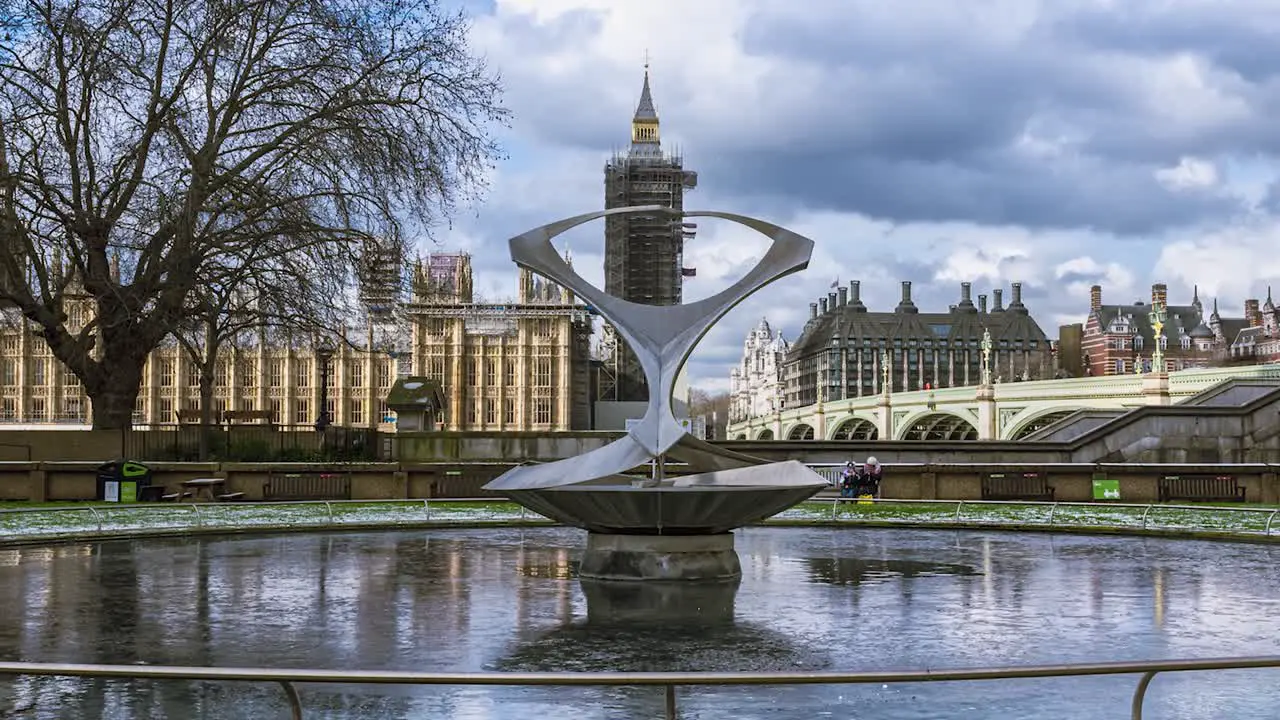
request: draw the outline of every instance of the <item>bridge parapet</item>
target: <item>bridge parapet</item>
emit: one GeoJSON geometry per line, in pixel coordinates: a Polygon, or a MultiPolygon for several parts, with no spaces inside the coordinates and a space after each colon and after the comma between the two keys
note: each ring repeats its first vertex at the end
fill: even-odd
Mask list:
{"type": "Polygon", "coordinates": [[[849,398],[785,410],[772,416],[754,418],[729,425],[728,438],[746,440],[831,439],[954,440],[980,438],[984,410],[994,417],[994,432],[983,440],[1017,439],[1078,410],[1125,410],[1145,405],[1178,403],[1230,379],[1280,380],[1280,364],[1192,369],[1163,374],[1108,376],[1002,383],[987,389],[991,399],[980,399],[981,386],[955,387],[849,398]],[[885,426],[891,431],[887,437],[880,437],[885,426]],[[868,437],[871,425],[876,428],[875,437],[868,437]],[[892,415],[888,424],[882,415],[887,411],[892,415]],[[965,422],[963,427],[949,419],[953,417],[965,422]]]}

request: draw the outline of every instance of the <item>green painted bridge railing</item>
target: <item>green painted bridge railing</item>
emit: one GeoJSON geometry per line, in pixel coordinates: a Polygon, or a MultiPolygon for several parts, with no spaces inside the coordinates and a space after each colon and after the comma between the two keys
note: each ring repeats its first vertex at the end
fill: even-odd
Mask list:
{"type": "MultiPolygon", "coordinates": [[[[157,503],[122,505],[103,503],[57,506],[16,507],[0,509],[0,544],[143,535],[384,527],[546,525],[554,523],[509,501],[490,499],[438,499],[422,500],[273,502],[255,503],[157,503]]],[[[951,501],[882,499],[869,502],[849,499],[817,498],[800,504],[765,521],[763,525],[892,525],[934,527],[974,527],[1170,534],[1262,540],[1280,539],[1279,508],[1260,506],[1233,506],[1001,501],[951,501]]]]}

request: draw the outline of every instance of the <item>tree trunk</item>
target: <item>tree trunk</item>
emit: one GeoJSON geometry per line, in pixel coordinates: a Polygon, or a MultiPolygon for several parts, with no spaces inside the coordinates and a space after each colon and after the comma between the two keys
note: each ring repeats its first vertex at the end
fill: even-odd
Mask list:
{"type": "Polygon", "coordinates": [[[201,374],[199,385],[200,407],[200,419],[199,456],[202,461],[209,459],[215,425],[214,416],[214,398],[215,362],[202,362],[198,364],[201,374]]]}
{"type": "Polygon", "coordinates": [[[141,389],[144,360],[135,360],[125,357],[113,363],[100,365],[100,373],[94,382],[84,385],[92,405],[92,427],[96,430],[115,430],[126,431],[131,427],[137,399],[141,389]]]}

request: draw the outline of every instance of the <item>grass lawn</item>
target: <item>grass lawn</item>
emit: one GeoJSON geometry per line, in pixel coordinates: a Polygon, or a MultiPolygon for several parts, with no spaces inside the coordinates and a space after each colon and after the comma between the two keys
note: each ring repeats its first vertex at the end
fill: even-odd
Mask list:
{"type": "MultiPolygon", "coordinates": [[[[501,524],[548,521],[506,500],[401,500],[397,501],[347,501],[296,503],[157,503],[129,505],[101,502],[0,502],[0,541],[72,537],[82,534],[171,532],[182,530],[316,528],[335,526],[376,526],[501,524]]],[[[866,524],[937,525],[957,523],[966,526],[1060,527],[1064,529],[1139,530],[1254,536],[1266,533],[1268,521],[1276,513],[1276,506],[1253,505],[1177,507],[1094,504],[979,503],[935,502],[840,502],[809,500],[767,520],[765,524],[866,524]]],[[[1280,536],[1280,521],[1275,522],[1271,535],[1280,536]]]]}

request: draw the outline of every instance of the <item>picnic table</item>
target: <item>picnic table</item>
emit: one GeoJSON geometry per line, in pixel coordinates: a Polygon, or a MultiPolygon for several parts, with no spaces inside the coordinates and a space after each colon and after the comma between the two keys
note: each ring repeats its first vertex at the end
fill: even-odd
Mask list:
{"type": "Polygon", "coordinates": [[[202,498],[210,502],[219,501],[237,500],[244,497],[244,492],[225,493],[226,478],[209,477],[207,478],[195,478],[182,481],[183,491],[174,499],[179,501],[184,497],[191,497],[194,502],[202,498]]]}

